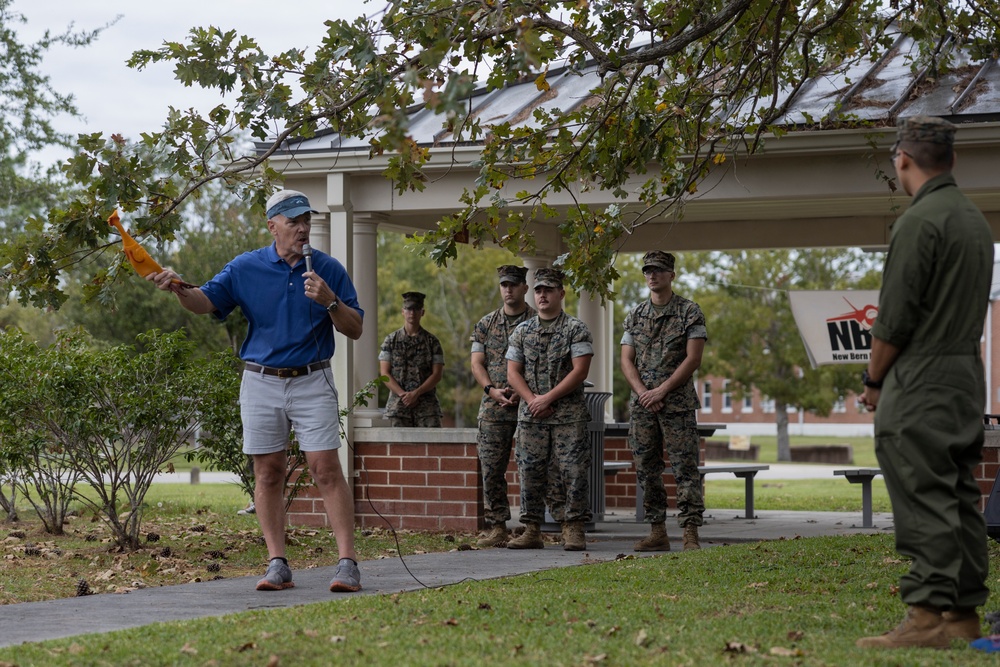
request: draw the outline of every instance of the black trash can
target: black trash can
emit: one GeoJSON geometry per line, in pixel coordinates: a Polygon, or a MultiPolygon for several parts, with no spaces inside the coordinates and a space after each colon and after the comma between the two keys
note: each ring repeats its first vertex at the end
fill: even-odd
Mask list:
{"type": "Polygon", "coordinates": [[[591,509],[594,522],[603,520],[606,509],[606,501],[603,470],[605,437],[605,424],[604,411],[607,400],[613,395],[609,392],[597,392],[587,391],[585,395],[591,419],[587,428],[591,449],[590,489],[591,509]]]}

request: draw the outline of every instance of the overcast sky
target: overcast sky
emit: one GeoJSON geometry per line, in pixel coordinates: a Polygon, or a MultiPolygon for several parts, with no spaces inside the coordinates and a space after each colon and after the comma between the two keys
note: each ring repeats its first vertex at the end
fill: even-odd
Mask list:
{"type": "Polygon", "coordinates": [[[56,124],[59,130],[70,133],[90,132],[119,133],[134,139],[142,132],[161,128],[169,106],[207,110],[220,102],[220,97],[195,88],[186,88],[174,79],[170,65],[158,64],[140,72],[127,67],[125,63],[134,50],[159,48],[164,41],[183,41],[191,27],[214,26],[252,36],[268,54],[294,47],[314,49],[326,33],[323,21],[333,18],[351,19],[364,13],[370,15],[384,7],[384,0],[277,0],[165,0],[150,2],[143,0],[14,0],[12,9],[26,16],[28,24],[16,28],[23,42],[35,39],[47,29],[60,34],[72,23],[76,30],[93,30],[121,18],[102,33],[95,45],[77,49],[53,49],[41,65],[57,92],[72,93],[84,121],[63,118],[56,124]]]}

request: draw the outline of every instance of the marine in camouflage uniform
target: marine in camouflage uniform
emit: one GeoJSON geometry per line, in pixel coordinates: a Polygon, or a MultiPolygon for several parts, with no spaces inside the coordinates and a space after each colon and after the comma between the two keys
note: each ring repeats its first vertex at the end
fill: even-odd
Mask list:
{"type": "Polygon", "coordinates": [[[517,420],[519,397],[508,384],[506,354],[510,335],[518,324],[536,315],[536,311],[525,303],[527,268],[510,265],[504,265],[497,268],[500,290],[504,305],[485,316],[476,324],[471,339],[471,368],[474,376],[484,391],[478,417],[477,453],[480,461],[483,483],[484,511],[487,534],[477,542],[479,546],[503,546],[508,539],[507,522],[511,518],[506,477],[517,420]]]}
{"type": "Polygon", "coordinates": [[[563,512],[553,507],[553,515],[562,518],[564,548],[569,551],[585,549],[584,524],[591,519],[589,484],[591,453],[585,430],[590,417],[584,394],[584,385],[593,355],[593,339],[585,324],[561,310],[564,293],[562,272],[554,269],[538,269],[535,273],[535,297],[538,315],[520,324],[513,332],[507,352],[509,383],[521,397],[515,452],[521,485],[521,522],[525,524],[525,534],[507,544],[511,548],[541,548],[540,525],[543,520],[550,475],[550,464],[554,459],[566,496],[563,512]]]}
{"type": "Polygon", "coordinates": [[[669,460],[677,487],[678,522],[684,531],[684,549],[699,548],[697,528],[703,524],[704,502],[701,478],[698,471],[699,441],[695,412],[699,403],[692,376],[699,366],[707,335],[706,321],[699,305],[672,292],[675,258],[669,253],[654,250],[643,257],[643,269],[651,294],[650,299],[633,309],[625,319],[622,345],[621,368],[632,390],[629,407],[631,418],[629,442],[636,464],[638,482],[643,489],[645,518],[652,526],[650,536],[634,545],[637,551],[665,551],[671,549],[665,528],[667,497],[663,480],[665,457],[669,460]]]}
{"type": "Polygon", "coordinates": [[[857,646],[873,648],[924,647],[947,648],[953,639],[974,640],[981,635],[981,621],[976,608],[987,601],[988,554],[986,525],[980,507],[981,491],[973,474],[981,459],[984,435],[985,380],[980,348],[993,274],[993,239],[988,222],[972,202],[960,192],[952,175],[955,125],[939,118],[918,116],[900,119],[892,159],[901,186],[913,199],[908,209],[893,223],[876,320],[872,329],[872,352],[863,379],[862,403],[875,412],[875,450],[892,504],[897,551],[910,559],[910,569],[900,580],[899,597],[908,607],[904,621],[888,634],[858,639],[857,646]]]}
{"type": "Polygon", "coordinates": [[[390,391],[385,413],[393,427],[441,427],[442,412],[436,393],[436,386],[440,381],[443,374],[444,358],[443,349],[437,337],[419,326],[424,312],[425,295],[418,292],[403,293],[403,314],[406,322],[402,328],[390,334],[384,339],[379,356],[381,374],[389,378],[387,385],[390,391]]]}

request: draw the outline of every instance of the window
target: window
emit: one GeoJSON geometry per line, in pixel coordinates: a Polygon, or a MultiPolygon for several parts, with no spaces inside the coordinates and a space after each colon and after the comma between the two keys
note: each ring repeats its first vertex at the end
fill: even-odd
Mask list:
{"type": "Polygon", "coordinates": [[[729,390],[730,380],[724,380],[722,387],[722,412],[727,413],[731,413],[733,408],[732,403],[732,395],[729,390]]]}
{"type": "Polygon", "coordinates": [[[761,400],[761,408],[762,412],[767,413],[775,413],[775,401],[771,397],[763,396],[761,400]]]}
{"type": "Polygon", "coordinates": [[[702,410],[705,412],[712,412],[712,389],[711,382],[706,381],[703,385],[702,402],[702,410]]]}
{"type": "Polygon", "coordinates": [[[835,413],[846,413],[847,411],[846,401],[844,396],[840,396],[838,400],[834,404],[832,411],[835,413]]]}
{"type": "Polygon", "coordinates": [[[753,399],[752,394],[748,394],[744,396],[742,404],[742,413],[749,413],[753,412],[753,399]]]}

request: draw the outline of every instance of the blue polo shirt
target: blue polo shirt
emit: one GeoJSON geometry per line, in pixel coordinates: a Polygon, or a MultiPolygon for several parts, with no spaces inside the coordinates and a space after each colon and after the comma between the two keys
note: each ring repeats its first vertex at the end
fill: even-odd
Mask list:
{"type": "MultiPolygon", "coordinates": [[[[313,362],[331,358],[334,352],[334,327],[324,307],[304,295],[305,262],[302,258],[294,267],[278,256],[274,243],[272,245],[242,254],[227,264],[220,273],[200,288],[217,309],[214,316],[223,321],[238,305],[249,322],[248,334],[240,352],[241,359],[262,365],[282,368],[303,366],[313,362]]],[[[346,270],[338,260],[314,249],[312,259],[314,271],[325,280],[340,300],[342,307],[352,307],[364,316],[357,299],[357,292],[346,270]]]]}

